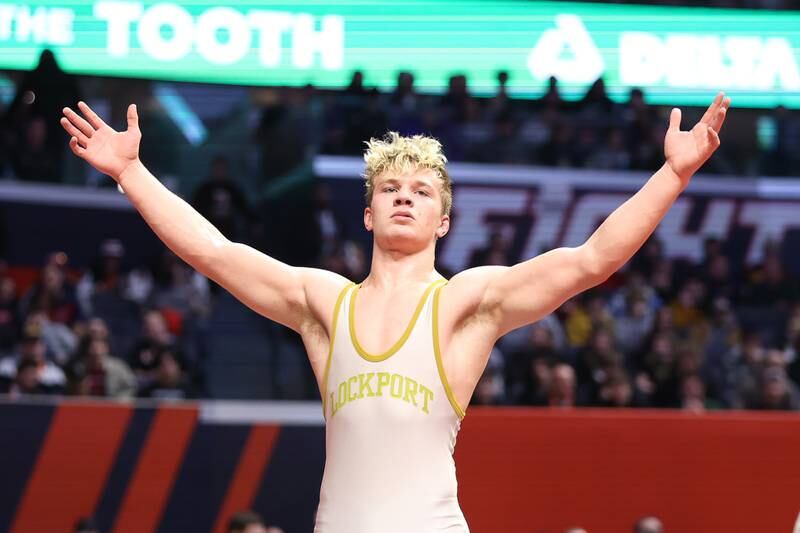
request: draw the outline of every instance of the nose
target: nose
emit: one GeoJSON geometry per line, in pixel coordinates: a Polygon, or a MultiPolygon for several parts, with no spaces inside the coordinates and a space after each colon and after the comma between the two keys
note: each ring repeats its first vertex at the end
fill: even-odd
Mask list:
{"type": "Polygon", "coordinates": [[[413,205],[412,199],[410,195],[406,192],[401,190],[397,194],[394,199],[394,206],[405,205],[409,206],[413,205]]]}

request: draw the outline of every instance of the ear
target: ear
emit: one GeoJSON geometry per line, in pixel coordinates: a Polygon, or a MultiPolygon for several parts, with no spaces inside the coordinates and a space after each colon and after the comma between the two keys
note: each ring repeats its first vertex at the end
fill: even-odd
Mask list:
{"type": "Polygon", "coordinates": [[[440,226],[437,228],[436,233],[437,238],[440,239],[444,237],[448,233],[450,225],[450,217],[447,215],[443,215],[441,218],[440,226]]]}
{"type": "Polygon", "coordinates": [[[370,207],[366,207],[364,211],[363,219],[366,230],[371,232],[373,229],[373,215],[372,211],[370,207]]]}

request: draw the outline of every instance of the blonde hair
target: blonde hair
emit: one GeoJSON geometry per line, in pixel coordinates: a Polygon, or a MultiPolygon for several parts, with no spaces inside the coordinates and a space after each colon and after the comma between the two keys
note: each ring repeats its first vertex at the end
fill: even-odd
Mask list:
{"type": "Polygon", "coordinates": [[[442,214],[449,215],[452,205],[452,183],[446,168],[447,160],[442,151],[441,143],[434,138],[421,135],[406,137],[400,135],[396,132],[390,132],[382,139],[372,139],[367,142],[367,150],[364,156],[366,167],[363,175],[366,187],[365,197],[367,205],[371,204],[374,188],[374,179],[386,171],[405,173],[426,169],[432,170],[441,182],[442,214]]]}

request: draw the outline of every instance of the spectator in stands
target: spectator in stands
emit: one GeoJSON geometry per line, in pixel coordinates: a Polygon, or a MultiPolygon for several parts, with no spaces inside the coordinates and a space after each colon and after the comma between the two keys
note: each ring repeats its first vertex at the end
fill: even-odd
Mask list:
{"type": "Polygon", "coordinates": [[[89,338],[103,340],[110,340],[110,333],[107,325],[101,318],[93,317],[87,321],[84,335],[89,338]]]}
{"type": "Polygon", "coordinates": [[[663,244],[657,235],[653,233],[631,260],[630,264],[632,271],[640,273],[652,284],[652,278],[660,265],[666,260],[663,244]]]}
{"type": "Polygon", "coordinates": [[[789,302],[798,300],[798,293],[796,283],[786,275],[779,251],[773,243],[769,243],[765,248],[765,255],[761,264],[750,271],[747,282],[742,288],[740,304],[755,307],[764,307],[785,310],[789,307],[789,302]]]}
{"type": "Polygon", "coordinates": [[[497,348],[493,348],[487,366],[478,382],[471,401],[472,405],[503,405],[508,403],[507,398],[503,373],[503,357],[497,348]]]}
{"type": "Polygon", "coordinates": [[[72,387],[75,394],[82,396],[104,397],[121,399],[134,397],[136,393],[136,378],[126,363],[120,359],[111,355],[109,344],[106,340],[87,338],[85,344],[69,365],[72,382],[72,387]]]}
{"type": "Polygon", "coordinates": [[[505,367],[505,373],[506,387],[509,399],[514,403],[529,405],[547,405],[547,391],[550,383],[551,369],[557,359],[557,354],[554,335],[552,329],[541,323],[537,323],[527,330],[529,335],[525,343],[509,353],[505,367]]]}
{"type": "Polygon", "coordinates": [[[706,402],[705,387],[699,375],[695,374],[683,378],[680,387],[680,408],[683,410],[698,413],[703,413],[706,408],[706,402]]]}
{"type": "Polygon", "coordinates": [[[565,109],[565,103],[561,96],[558,84],[558,79],[554,76],[550,76],[548,79],[548,84],[546,89],[541,98],[535,101],[535,106],[539,108],[550,108],[560,113],[565,109]]]}
{"type": "Polygon", "coordinates": [[[333,252],[334,249],[345,236],[344,223],[339,214],[333,208],[333,204],[330,187],[325,184],[318,181],[315,186],[314,190],[315,206],[315,219],[316,219],[320,243],[320,260],[333,252]]]}
{"type": "Polygon", "coordinates": [[[340,146],[332,153],[343,153],[353,155],[360,154],[363,149],[364,140],[379,137],[385,133],[389,127],[388,123],[389,119],[388,111],[384,105],[381,95],[377,89],[371,89],[356,102],[348,102],[348,108],[341,111],[339,118],[345,129],[340,135],[340,146]]]}
{"type": "Polygon", "coordinates": [[[559,167],[571,167],[576,166],[573,159],[574,153],[574,128],[568,123],[564,121],[558,121],[553,124],[547,141],[541,145],[537,159],[541,163],[548,166],[559,167]]]}
{"type": "Polygon", "coordinates": [[[260,148],[262,180],[266,187],[273,184],[282,177],[288,175],[300,165],[306,156],[304,149],[305,144],[301,136],[304,132],[298,130],[292,120],[288,99],[288,90],[266,89],[265,94],[269,95],[261,110],[260,120],[255,133],[255,140],[260,148]],[[276,150],[275,146],[280,146],[281,150],[276,150]]]}
{"type": "Polygon", "coordinates": [[[367,90],[364,85],[364,73],[359,70],[355,70],[352,75],[351,80],[347,87],[344,91],[345,94],[350,95],[362,96],[366,94],[367,90]]]}
{"type": "Polygon", "coordinates": [[[396,88],[388,98],[387,113],[388,129],[399,133],[405,136],[424,133],[421,98],[417,95],[414,85],[414,74],[405,71],[398,73],[396,88]]]}
{"type": "Polygon", "coordinates": [[[733,387],[735,369],[740,353],[739,347],[741,342],[742,334],[735,314],[729,300],[722,298],[717,298],[712,304],[710,327],[705,345],[705,357],[701,373],[704,384],[707,388],[710,396],[727,406],[731,405],[733,401],[729,394],[733,387]]]}
{"type": "Polygon", "coordinates": [[[154,283],[149,303],[153,308],[173,310],[178,313],[180,319],[189,318],[202,318],[207,317],[210,311],[210,297],[208,279],[192,269],[171,251],[165,248],[158,266],[154,269],[153,276],[154,283]]]}
{"type": "Polygon", "coordinates": [[[139,390],[140,397],[176,400],[196,398],[197,394],[188,375],[183,371],[179,357],[169,348],[165,348],[158,353],[156,366],[153,379],[139,390]]]}
{"type": "Polygon", "coordinates": [[[570,350],[577,350],[585,346],[588,341],[593,329],[592,322],[584,303],[587,294],[583,294],[573,298],[564,303],[557,311],[557,313],[564,325],[564,329],[568,346],[570,350]]]}
{"type": "Polygon", "coordinates": [[[705,321],[705,314],[701,308],[704,295],[704,287],[698,280],[688,280],[681,287],[676,298],[669,305],[671,310],[673,325],[677,328],[688,333],[692,329],[696,328],[705,321]]]}
{"type": "Polygon", "coordinates": [[[633,406],[633,389],[627,374],[621,367],[614,367],[609,370],[604,380],[600,386],[598,406],[607,407],[613,407],[617,408],[633,406]]]}
{"type": "Polygon", "coordinates": [[[14,173],[18,179],[25,181],[48,182],[58,182],[62,180],[62,160],[61,153],[53,148],[54,143],[49,136],[59,134],[48,128],[45,118],[41,116],[31,116],[21,127],[20,141],[11,155],[11,163],[14,173]]]}
{"type": "Polygon", "coordinates": [[[655,319],[655,314],[648,301],[645,291],[635,289],[627,292],[625,296],[625,309],[623,314],[615,319],[615,337],[620,350],[627,356],[638,352],[641,348],[644,341],[653,327],[655,319]]]}
{"type": "Polygon", "coordinates": [[[778,105],[770,115],[761,119],[771,122],[774,128],[774,135],[762,144],[761,170],[763,174],[780,176],[795,175],[800,169],[800,158],[797,154],[796,148],[800,142],[800,120],[795,112],[791,111],[783,105],[778,105]]]}
{"type": "Polygon", "coordinates": [[[47,350],[47,356],[57,364],[62,367],[73,354],[78,345],[78,339],[73,330],[68,327],[63,323],[51,321],[47,314],[42,310],[34,310],[28,316],[25,324],[37,329],[40,333],[47,350]]]}
{"type": "Polygon", "coordinates": [[[39,366],[35,361],[28,359],[20,362],[16,370],[16,375],[13,381],[8,381],[0,380],[0,393],[6,393],[15,398],[27,395],[32,395],[47,394],[51,391],[40,383],[38,375],[39,371],[39,366]]]}
{"type": "Polygon", "coordinates": [[[731,406],[738,409],[755,407],[759,402],[759,392],[766,353],[766,349],[761,335],[757,332],[748,332],[744,337],[741,347],[741,351],[734,372],[733,386],[734,390],[728,394],[731,399],[731,406]]]}
{"type": "Polygon", "coordinates": [[[368,265],[367,260],[366,253],[360,243],[350,240],[331,242],[331,248],[329,253],[322,258],[321,264],[323,268],[340,274],[350,279],[361,280],[366,274],[368,265]]]}
{"type": "Polygon", "coordinates": [[[604,170],[621,170],[630,168],[631,162],[631,157],[625,145],[623,132],[618,128],[612,128],[608,133],[604,143],[601,148],[593,151],[588,157],[586,161],[586,167],[593,168],[604,170]]]}
{"type": "Polygon", "coordinates": [[[771,367],[764,370],[761,379],[759,395],[754,403],[747,407],[753,409],[776,410],[796,410],[800,408],[800,400],[797,393],[797,388],[792,386],[784,369],[779,367],[771,367]]]}
{"type": "Polygon", "coordinates": [[[9,106],[4,122],[11,133],[9,152],[14,170],[18,178],[28,180],[62,182],[63,158],[68,139],[56,127],[63,108],[79,100],[80,96],[77,82],[74,77],[66,73],[60,68],[52,51],[46,49],[41,52],[38,65],[32,70],[25,73],[16,90],[14,98],[9,106]]]}
{"type": "Polygon", "coordinates": [[[24,295],[20,303],[21,312],[26,316],[31,313],[41,311],[45,313],[50,321],[71,325],[75,319],[80,317],[75,288],[66,278],[66,273],[63,266],[49,260],[42,270],[41,277],[24,295]]]}
{"type": "Polygon", "coordinates": [[[33,372],[31,365],[35,365],[35,372],[39,389],[43,393],[55,394],[63,392],[67,380],[62,370],[46,358],[46,349],[41,337],[41,332],[33,325],[25,325],[22,338],[15,353],[0,360],[0,382],[8,383],[17,379],[19,367],[26,367],[21,378],[27,386],[29,378],[33,372]]]}
{"type": "Polygon", "coordinates": [[[580,112],[582,119],[588,123],[595,124],[603,124],[608,123],[608,118],[615,105],[606,92],[606,87],[603,78],[598,78],[590,87],[585,95],[579,103],[580,112]]]}
{"type": "Polygon", "coordinates": [[[678,392],[679,380],[676,365],[677,356],[672,335],[667,329],[655,333],[650,341],[646,352],[641,362],[641,368],[636,377],[636,385],[639,393],[650,406],[657,407],[676,407],[678,403],[678,392]]]}
{"type": "Polygon", "coordinates": [[[250,226],[255,223],[255,217],[244,191],[232,176],[230,170],[230,161],[225,156],[216,156],[211,163],[209,175],[205,181],[201,183],[195,192],[191,202],[193,206],[228,238],[238,241],[247,241],[250,237],[250,226]]]}
{"type": "Polygon", "coordinates": [[[547,394],[547,405],[551,407],[572,407],[576,406],[576,381],[575,372],[571,366],[563,363],[555,366],[552,371],[552,376],[547,394]]]}
{"type": "Polygon", "coordinates": [[[159,362],[157,357],[161,351],[168,348],[175,349],[176,337],[169,331],[164,315],[156,310],[147,310],[143,316],[141,336],[135,345],[129,359],[130,365],[137,377],[140,388],[149,385],[156,377],[159,362]]]}
{"type": "Polygon", "coordinates": [[[736,299],[737,295],[731,270],[729,257],[723,253],[717,253],[705,260],[702,266],[701,277],[706,289],[704,308],[709,309],[710,303],[716,299],[723,298],[730,300],[736,299]]]}
{"type": "Polygon", "coordinates": [[[591,405],[596,405],[600,399],[600,392],[610,373],[620,367],[623,363],[623,355],[616,349],[612,330],[602,326],[597,326],[593,332],[587,346],[580,352],[576,366],[576,373],[580,390],[579,395],[579,403],[591,405]]]}
{"type": "Polygon", "coordinates": [[[490,234],[488,243],[485,247],[475,250],[472,254],[469,263],[470,268],[478,266],[495,265],[509,266],[512,260],[508,241],[500,228],[493,228],[490,234]]]}
{"type": "Polygon", "coordinates": [[[496,92],[489,102],[486,110],[487,118],[490,120],[496,117],[506,115],[512,113],[512,106],[511,97],[508,91],[508,84],[510,77],[508,71],[502,70],[497,73],[496,78],[498,83],[496,92]]]}
{"type": "Polygon", "coordinates": [[[114,300],[116,306],[121,301],[127,301],[142,305],[149,296],[152,289],[152,280],[150,275],[138,269],[129,271],[124,268],[125,247],[119,239],[111,238],[103,241],[99,248],[98,255],[91,270],[82,277],[77,286],[77,296],[80,307],[84,316],[93,316],[97,314],[94,299],[99,296],[114,300]]]}
{"type": "Polygon", "coordinates": [[[7,355],[13,350],[21,327],[21,322],[15,281],[10,277],[0,274],[0,356],[7,355]]]}
{"type": "Polygon", "coordinates": [[[229,520],[227,528],[227,533],[269,533],[261,516],[251,511],[242,511],[234,514],[229,520]]]}
{"type": "Polygon", "coordinates": [[[663,524],[656,516],[647,516],[641,518],[634,523],[633,533],[663,533],[663,524]]]}

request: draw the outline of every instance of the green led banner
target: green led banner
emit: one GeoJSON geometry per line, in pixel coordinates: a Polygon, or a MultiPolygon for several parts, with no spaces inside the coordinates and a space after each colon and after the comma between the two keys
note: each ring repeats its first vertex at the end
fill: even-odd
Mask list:
{"type": "Polygon", "coordinates": [[[551,75],[559,78],[566,98],[578,98],[596,78],[603,76],[613,99],[624,100],[630,87],[643,87],[651,103],[705,105],[718,89],[726,90],[739,106],[770,107],[780,104],[800,108],[800,13],[544,2],[472,0],[317,1],[311,2],[287,0],[226,2],[202,0],[183,2],[106,0],[40,1],[0,0],[0,69],[30,69],[44,46],[53,49],[65,70],[76,73],[232,84],[343,87],[355,69],[364,70],[366,85],[393,88],[399,70],[412,71],[421,90],[441,91],[452,74],[465,73],[474,92],[487,95],[495,89],[498,69],[510,72],[510,90],[519,97],[539,97],[551,75]]]}

